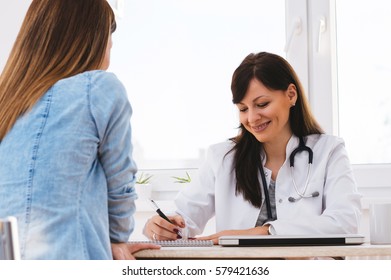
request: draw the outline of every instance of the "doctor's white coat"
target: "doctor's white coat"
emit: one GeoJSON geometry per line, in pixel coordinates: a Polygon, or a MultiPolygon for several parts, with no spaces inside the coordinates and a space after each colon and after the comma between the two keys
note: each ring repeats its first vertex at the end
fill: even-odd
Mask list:
{"type": "MultiPolygon", "coordinates": [[[[314,234],[357,233],[359,226],[361,211],[360,195],[357,190],[351,167],[342,138],[323,134],[305,136],[306,145],[312,149],[314,156],[309,184],[305,196],[318,191],[320,196],[300,199],[294,202],[289,202],[288,197],[298,198],[299,196],[293,185],[289,164],[289,155],[299,144],[299,140],[296,136],[292,136],[287,145],[286,152],[287,157],[277,176],[275,195],[276,202],[277,220],[270,222],[272,234],[284,235],[303,234],[314,234]]],[[[235,196],[235,175],[232,169],[233,153],[227,153],[233,146],[231,140],[211,146],[208,150],[206,161],[200,168],[197,183],[179,193],[175,200],[178,214],[182,215],[185,220],[189,236],[201,235],[209,219],[215,216],[216,224],[216,233],[223,230],[246,229],[255,227],[260,210],[243,199],[242,195],[235,196]]],[[[299,193],[303,191],[306,178],[307,178],[308,152],[299,152],[295,157],[293,172],[299,193]]],[[[264,167],[268,187],[271,176],[271,171],[264,167]]]]}

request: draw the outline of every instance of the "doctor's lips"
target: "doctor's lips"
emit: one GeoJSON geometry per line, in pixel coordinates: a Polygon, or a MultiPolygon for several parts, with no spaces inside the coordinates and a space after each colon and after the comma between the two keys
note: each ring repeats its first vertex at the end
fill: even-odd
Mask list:
{"type": "Polygon", "coordinates": [[[251,129],[255,132],[261,132],[265,130],[271,122],[272,121],[267,121],[269,122],[266,122],[260,125],[256,126],[251,126],[251,129]]]}

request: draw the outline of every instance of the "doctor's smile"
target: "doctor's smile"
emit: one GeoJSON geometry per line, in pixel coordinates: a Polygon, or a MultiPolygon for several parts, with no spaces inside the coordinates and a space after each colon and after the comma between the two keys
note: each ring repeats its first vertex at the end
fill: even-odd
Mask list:
{"type": "Polygon", "coordinates": [[[262,132],[268,127],[271,122],[272,121],[269,121],[267,122],[257,126],[250,126],[251,130],[256,133],[258,133],[262,132]]]}

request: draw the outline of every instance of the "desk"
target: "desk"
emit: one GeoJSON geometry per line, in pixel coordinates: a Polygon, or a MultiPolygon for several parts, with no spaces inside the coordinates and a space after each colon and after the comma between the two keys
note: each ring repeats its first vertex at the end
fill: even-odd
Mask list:
{"type": "Polygon", "coordinates": [[[144,250],[133,254],[138,259],[278,259],[322,257],[362,257],[383,259],[387,259],[391,257],[391,245],[376,245],[365,244],[361,245],[337,246],[305,246],[283,247],[224,247],[220,246],[204,247],[163,247],[159,250],[144,250]]]}

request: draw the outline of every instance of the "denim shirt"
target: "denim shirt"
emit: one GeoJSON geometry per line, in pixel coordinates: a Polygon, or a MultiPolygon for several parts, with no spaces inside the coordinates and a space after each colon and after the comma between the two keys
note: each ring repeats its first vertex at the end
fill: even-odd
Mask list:
{"type": "Polygon", "coordinates": [[[132,158],[131,130],[130,119],[132,112],[124,87],[114,74],[97,70],[87,72],[58,81],[39,100],[32,109],[19,118],[13,127],[0,143],[0,217],[16,216],[18,223],[19,239],[22,259],[112,259],[110,242],[127,242],[134,227],[133,215],[135,211],[134,201],[137,197],[134,189],[136,166],[132,158]]]}

